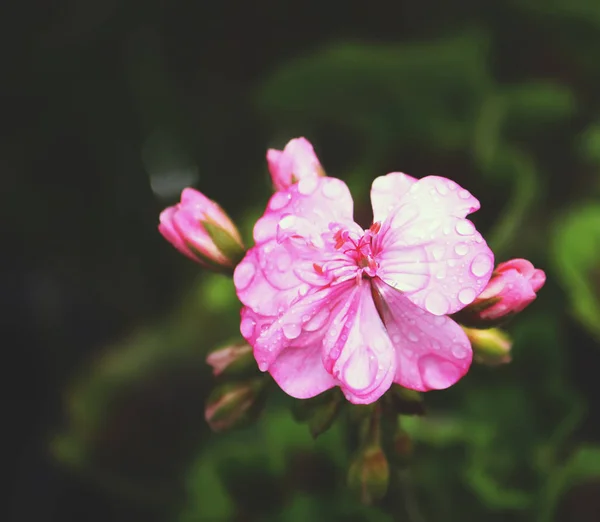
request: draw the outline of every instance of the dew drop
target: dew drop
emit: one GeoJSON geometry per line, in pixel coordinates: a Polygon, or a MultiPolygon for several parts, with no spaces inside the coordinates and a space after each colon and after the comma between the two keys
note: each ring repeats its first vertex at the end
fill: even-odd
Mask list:
{"type": "Polygon", "coordinates": [[[462,359],[466,358],[468,354],[468,349],[463,345],[457,343],[452,345],[451,351],[453,356],[457,359],[462,359]]]}
{"type": "Polygon", "coordinates": [[[448,184],[447,186],[446,182],[439,180],[441,181],[436,184],[436,188],[439,194],[441,195],[445,195],[448,193],[449,189],[448,184]]]}
{"type": "Polygon", "coordinates": [[[484,253],[478,255],[474,258],[470,268],[472,273],[477,277],[482,277],[488,273],[492,268],[493,264],[492,260],[488,254],[482,254],[484,253]]]}
{"type": "Polygon", "coordinates": [[[296,219],[294,215],[289,214],[285,216],[279,221],[279,228],[285,230],[291,228],[295,225],[296,221],[296,219]]]}
{"type": "Polygon", "coordinates": [[[466,236],[473,234],[475,231],[475,227],[471,221],[464,219],[457,222],[455,226],[455,230],[459,235],[466,236]]]}
{"type": "Polygon", "coordinates": [[[347,387],[357,390],[363,390],[373,384],[377,376],[379,364],[371,348],[367,347],[366,348],[357,350],[350,356],[344,365],[342,372],[342,378],[347,387]]]}
{"type": "Polygon", "coordinates": [[[313,193],[317,187],[319,182],[319,178],[315,176],[308,176],[303,178],[299,181],[298,186],[298,192],[303,195],[307,196],[313,193]]]}
{"type": "Polygon", "coordinates": [[[435,339],[430,339],[430,342],[431,346],[434,350],[438,350],[441,348],[441,344],[435,339]]]}
{"type": "Polygon", "coordinates": [[[282,328],[283,332],[286,338],[292,340],[297,338],[300,334],[302,330],[300,324],[291,322],[284,324],[282,328]]]}
{"type": "Polygon", "coordinates": [[[255,275],[256,271],[254,266],[251,262],[247,261],[243,262],[236,267],[234,274],[234,283],[238,291],[244,290],[249,286],[253,279],[255,275]]]}
{"type": "Polygon", "coordinates": [[[443,258],[446,250],[446,247],[442,245],[437,245],[432,248],[432,255],[434,259],[434,260],[439,261],[443,258]]]}
{"type": "Polygon", "coordinates": [[[442,315],[447,312],[449,307],[447,299],[440,293],[436,291],[431,291],[425,300],[425,308],[431,313],[435,315],[442,315]]]}
{"type": "Polygon", "coordinates": [[[399,334],[393,334],[391,338],[393,344],[395,344],[395,345],[400,343],[402,338],[401,337],[399,334]]]}
{"type": "Polygon", "coordinates": [[[272,197],[269,204],[269,208],[274,211],[279,210],[283,208],[288,204],[291,199],[291,195],[287,192],[276,192],[272,197]]]}
{"type": "Polygon", "coordinates": [[[467,254],[469,250],[469,246],[465,243],[459,243],[455,245],[454,250],[457,255],[462,256],[466,255],[467,254]]]}
{"type": "Polygon", "coordinates": [[[263,361],[262,361],[258,363],[259,369],[262,373],[263,372],[267,371],[268,367],[269,366],[267,362],[263,361]]]}
{"type": "Polygon", "coordinates": [[[323,184],[322,188],[322,192],[324,196],[330,199],[335,199],[339,197],[342,190],[343,182],[336,180],[332,178],[326,178],[323,184]]]}
{"type": "Polygon", "coordinates": [[[251,338],[254,333],[256,322],[249,317],[245,317],[241,322],[240,327],[240,331],[245,338],[251,338]]]}
{"type": "Polygon", "coordinates": [[[430,389],[443,389],[447,388],[456,382],[460,376],[461,370],[448,361],[436,355],[429,354],[421,358],[418,363],[419,368],[424,386],[430,389]]]}
{"type": "Polygon", "coordinates": [[[462,199],[467,199],[472,196],[471,195],[470,192],[465,189],[461,189],[458,193],[459,197],[462,199]]]}
{"type": "Polygon", "coordinates": [[[408,339],[412,342],[416,342],[419,340],[419,336],[413,331],[410,331],[408,334],[408,339]]]}
{"type": "Polygon", "coordinates": [[[435,274],[435,277],[439,280],[440,280],[444,279],[447,275],[447,271],[444,265],[443,267],[439,268],[435,274]]]}
{"type": "Polygon", "coordinates": [[[472,302],[475,298],[476,296],[476,292],[474,289],[470,288],[463,288],[458,294],[458,299],[463,305],[467,305],[472,302]]]}
{"type": "Polygon", "coordinates": [[[304,325],[304,329],[308,332],[314,332],[320,328],[326,323],[329,318],[329,310],[326,308],[321,308],[313,317],[313,318],[304,325]]]}

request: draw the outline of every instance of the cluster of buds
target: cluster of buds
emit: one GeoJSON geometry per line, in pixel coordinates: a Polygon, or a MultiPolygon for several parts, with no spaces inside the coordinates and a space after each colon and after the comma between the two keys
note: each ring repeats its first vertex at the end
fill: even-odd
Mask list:
{"type": "MultiPolygon", "coordinates": [[[[276,322],[282,325],[282,335],[273,335],[266,351],[271,352],[276,343],[297,340],[302,328],[291,313],[289,324],[281,321],[286,307],[276,303],[295,303],[305,294],[300,289],[312,280],[317,285],[329,275],[320,263],[306,264],[302,255],[313,253],[324,240],[310,231],[316,224],[302,217],[278,215],[277,233],[264,251],[246,251],[237,227],[219,205],[191,187],[184,189],[179,203],[162,211],[158,231],[180,252],[210,270],[233,275],[240,300],[244,303],[240,331],[246,340],[232,342],[211,352],[207,358],[217,382],[208,400],[204,416],[214,432],[243,426],[256,419],[263,408],[269,390],[274,382],[297,399],[293,412],[297,421],[306,423],[314,438],[325,432],[344,411],[348,422],[358,424],[359,444],[349,467],[348,482],[366,504],[382,499],[388,488],[391,466],[403,466],[413,450],[411,441],[399,425],[400,415],[424,415],[422,391],[447,388],[467,371],[472,357],[464,347],[452,343],[447,356],[457,360],[439,358],[441,331],[424,322],[419,330],[394,330],[396,318],[391,312],[392,305],[409,324],[415,324],[414,305],[424,308],[430,317],[448,315],[434,324],[445,325],[455,342],[460,333],[467,348],[470,342],[474,362],[494,366],[510,362],[512,341],[499,327],[534,301],[545,280],[545,273],[524,259],[513,259],[493,267],[493,258],[485,250],[476,251],[470,264],[473,287],[458,288],[448,299],[432,291],[409,302],[404,296],[424,281],[418,272],[411,281],[399,280],[407,289],[387,287],[380,277],[367,293],[362,281],[385,275],[376,259],[379,254],[393,271],[395,250],[381,254],[381,242],[373,239],[389,230],[394,218],[383,231],[380,218],[368,231],[354,239],[349,230],[336,230],[332,251],[347,254],[349,267],[356,270],[356,288],[349,288],[347,296],[363,296],[360,307],[364,330],[379,335],[381,346],[392,339],[435,350],[421,352],[422,374],[417,380],[401,363],[411,363],[411,357],[403,359],[402,347],[394,346],[399,367],[394,356],[376,372],[372,371],[373,351],[363,357],[359,352],[365,343],[356,341],[348,349],[346,360],[339,354],[345,348],[340,342],[326,354],[331,360],[321,369],[321,357],[302,351],[303,344],[292,345],[287,354],[307,353],[298,359],[282,357],[283,363],[267,360],[257,339],[276,322]],[[297,259],[303,279],[297,283],[292,258],[280,249],[272,261],[265,256],[288,237],[302,240],[305,234],[308,247],[297,259]],[[256,271],[251,261],[280,269],[257,282],[254,295],[246,291],[256,271]],[[277,309],[280,318],[255,313],[263,306],[277,309]],[[335,370],[334,351],[338,359],[346,361],[341,370],[335,370]],[[297,298],[287,299],[295,284],[299,284],[297,298]],[[309,358],[317,371],[306,371],[309,358]],[[430,334],[433,341],[418,335],[430,334]],[[300,369],[306,374],[299,380],[300,369]]],[[[267,223],[293,198],[320,192],[328,201],[313,212],[319,218],[336,199],[345,199],[339,180],[328,179],[310,143],[302,137],[290,141],[283,150],[268,149],[267,162],[275,192],[262,222],[267,223]]],[[[418,198],[418,180],[400,173],[391,173],[373,183],[372,198],[376,213],[387,212],[397,198],[409,192],[418,198]]],[[[447,203],[463,216],[479,207],[479,202],[449,179],[429,179],[440,195],[451,193],[447,203]]],[[[332,304],[310,312],[309,307],[299,315],[314,344],[314,330],[322,330],[342,294],[332,294],[332,304]]],[[[461,241],[474,231],[474,226],[465,220],[457,225],[461,241]]],[[[332,284],[314,287],[313,297],[326,288],[342,288],[332,284]]],[[[454,251],[466,254],[470,247],[460,241],[454,251]]],[[[481,237],[473,236],[472,246],[482,244],[481,237]]],[[[397,261],[411,266],[408,258],[397,261]]],[[[345,342],[351,335],[339,337],[345,342]]],[[[338,224],[331,223],[329,231],[338,224]]]]}

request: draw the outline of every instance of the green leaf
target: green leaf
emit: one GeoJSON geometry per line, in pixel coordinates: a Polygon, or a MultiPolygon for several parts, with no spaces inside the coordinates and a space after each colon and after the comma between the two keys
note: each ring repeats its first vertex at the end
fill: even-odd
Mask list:
{"type": "Polygon", "coordinates": [[[596,203],[589,203],[573,210],[566,215],[559,218],[555,225],[552,244],[556,274],[567,297],[571,311],[578,321],[600,340],[600,205],[596,203]]]}

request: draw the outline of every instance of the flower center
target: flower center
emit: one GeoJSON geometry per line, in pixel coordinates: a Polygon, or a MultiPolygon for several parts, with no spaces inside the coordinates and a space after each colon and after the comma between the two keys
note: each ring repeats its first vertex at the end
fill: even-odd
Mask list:
{"type": "Polygon", "coordinates": [[[375,277],[379,264],[376,260],[376,254],[378,253],[373,251],[372,241],[381,228],[381,224],[376,222],[360,237],[352,237],[350,231],[346,230],[338,230],[333,237],[336,241],[335,248],[339,250],[352,259],[358,268],[357,279],[375,277]]]}

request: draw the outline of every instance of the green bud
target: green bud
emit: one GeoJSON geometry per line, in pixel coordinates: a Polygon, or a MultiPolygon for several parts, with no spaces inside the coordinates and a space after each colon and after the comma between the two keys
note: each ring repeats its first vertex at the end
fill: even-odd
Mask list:
{"type": "Polygon", "coordinates": [[[362,503],[369,505],[381,499],[386,494],[388,487],[390,475],[390,470],[387,458],[383,450],[379,444],[373,444],[359,450],[351,462],[348,473],[348,486],[358,494],[362,503]]]}
{"type": "Polygon", "coordinates": [[[252,352],[252,347],[245,341],[239,340],[217,348],[210,352],[205,360],[213,369],[213,373],[216,377],[220,376],[230,378],[250,377],[254,374],[260,374],[252,352]]]}
{"type": "Polygon", "coordinates": [[[226,382],[216,387],[209,396],[205,410],[205,418],[213,431],[220,432],[245,426],[256,420],[264,405],[268,380],[264,375],[250,380],[239,382],[226,382]]]}
{"type": "Polygon", "coordinates": [[[471,344],[476,362],[490,366],[495,366],[511,362],[511,355],[512,341],[507,333],[497,328],[483,329],[470,328],[463,326],[463,329],[467,335],[471,344]]]}
{"type": "Polygon", "coordinates": [[[311,435],[315,439],[330,428],[337,417],[344,403],[342,392],[336,387],[310,399],[298,400],[294,401],[293,414],[297,422],[307,422],[311,435]]]}

